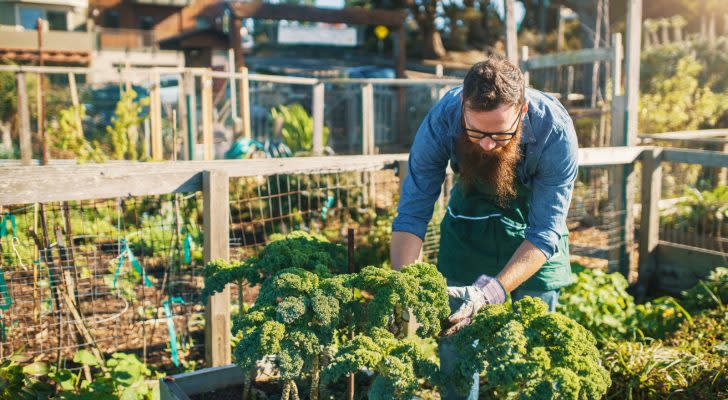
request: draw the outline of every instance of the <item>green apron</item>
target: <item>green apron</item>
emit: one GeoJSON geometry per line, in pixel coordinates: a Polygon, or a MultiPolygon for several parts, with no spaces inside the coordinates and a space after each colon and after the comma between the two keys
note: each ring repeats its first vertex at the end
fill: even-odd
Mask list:
{"type": "MultiPolygon", "coordinates": [[[[521,184],[517,183],[517,195],[506,208],[498,205],[491,185],[482,185],[466,193],[462,183],[458,181],[452,191],[446,213],[441,223],[438,268],[449,281],[467,284],[474,281],[482,274],[496,276],[506,265],[516,250],[525,239],[531,192],[521,184]]],[[[556,252],[541,268],[538,272],[522,284],[518,289],[546,291],[558,289],[572,283],[568,241],[568,232],[561,235],[556,252]]]]}

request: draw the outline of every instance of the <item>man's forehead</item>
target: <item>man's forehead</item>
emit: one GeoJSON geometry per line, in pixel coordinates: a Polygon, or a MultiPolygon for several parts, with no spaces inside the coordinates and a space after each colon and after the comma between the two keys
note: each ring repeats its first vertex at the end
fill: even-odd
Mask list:
{"type": "Polygon", "coordinates": [[[471,124],[476,125],[484,129],[494,130],[500,127],[508,129],[513,124],[518,112],[518,107],[513,105],[503,104],[495,109],[487,111],[469,109],[466,104],[466,111],[468,120],[471,124]]]}

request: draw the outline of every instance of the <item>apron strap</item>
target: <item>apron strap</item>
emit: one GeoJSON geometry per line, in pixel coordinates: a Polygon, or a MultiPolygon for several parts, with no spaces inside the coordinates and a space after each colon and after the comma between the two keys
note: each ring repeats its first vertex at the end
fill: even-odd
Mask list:
{"type": "Polygon", "coordinates": [[[448,213],[452,218],[459,219],[478,221],[486,220],[492,218],[498,218],[505,225],[518,230],[525,230],[528,225],[517,223],[507,218],[503,217],[502,213],[494,213],[481,216],[469,216],[465,215],[457,214],[453,212],[451,207],[448,205],[447,209],[448,213]]]}

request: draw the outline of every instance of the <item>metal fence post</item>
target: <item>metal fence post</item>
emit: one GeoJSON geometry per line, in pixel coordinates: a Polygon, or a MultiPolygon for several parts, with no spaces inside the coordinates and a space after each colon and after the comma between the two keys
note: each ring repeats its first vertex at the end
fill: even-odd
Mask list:
{"type": "Polygon", "coordinates": [[[185,70],[184,74],[185,94],[185,99],[187,114],[187,129],[186,133],[187,137],[187,153],[189,157],[188,160],[195,160],[195,150],[197,138],[197,115],[196,92],[196,78],[191,70],[185,70]]]}
{"type": "MultiPolygon", "coordinates": [[[[203,208],[204,250],[204,259],[206,263],[220,258],[229,259],[229,180],[227,171],[213,170],[203,172],[203,208]]],[[[231,349],[230,290],[229,285],[224,291],[208,298],[205,310],[205,360],[208,367],[226,365],[231,362],[231,349]]]]}

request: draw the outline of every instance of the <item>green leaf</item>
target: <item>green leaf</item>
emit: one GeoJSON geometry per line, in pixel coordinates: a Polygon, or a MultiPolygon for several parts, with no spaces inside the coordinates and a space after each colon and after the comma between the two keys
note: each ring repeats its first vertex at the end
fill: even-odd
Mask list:
{"type": "Polygon", "coordinates": [[[48,375],[49,371],[49,367],[47,363],[40,361],[38,361],[31,364],[27,365],[23,367],[23,372],[26,374],[36,376],[44,376],[48,375]]]}
{"type": "Polygon", "coordinates": [[[49,375],[57,384],[63,391],[75,391],[75,380],[76,376],[68,370],[63,369],[50,373],[49,375]]]}
{"type": "Polygon", "coordinates": [[[98,361],[94,355],[88,350],[84,349],[79,349],[74,355],[73,361],[80,364],[88,366],[97,366],[99,365],[98,361]]]}

